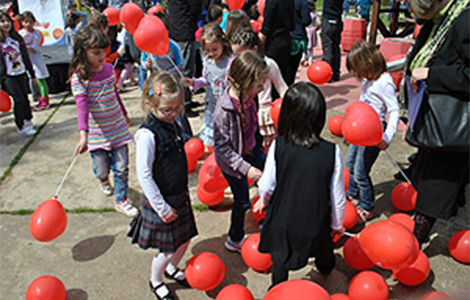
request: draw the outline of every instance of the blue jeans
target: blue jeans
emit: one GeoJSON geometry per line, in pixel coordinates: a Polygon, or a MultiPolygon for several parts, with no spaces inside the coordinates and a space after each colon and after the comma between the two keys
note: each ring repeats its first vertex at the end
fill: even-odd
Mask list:
{"type": "Polygon", "coordinates": [[[138,84],[140,89],[142,90],[143,88],[143,84],[147,78],[147,70],[146,70],[141,66],[139,64],[138,73],[138,84]]]}
{"type": "MultiPolygon", "coordinates": [[[[244,236],[245,213],[250,207],[249,190],[247,176],[242,176],[240,179],[223,173],[229,185],[234,196],[234,202],[232,208],[231,219],[231,223],[229,231],[229,236],[232,241],[237,242],[241,241],[244,236]]],[[[258,169],[263,170],[266,156],[259,146],[257,145],[250,155],[243,156],[243,159],[258,169]]]]}
{"type": "Polygon", "coordinates": [[[370,171],[380,152],[379,147],[360,146],[350,145],[346,159],[346,166],[350,173],[350,179],[348,189],[348,195],[355,197],[359,196],[360,202],[359,206],[365,210],[372,211],[375,205],[375,200],[372,181],[369,175],[370,171]]]}
{"type": "Polygon", "coordinates": [[[102,182],[108,181],[109,172],[111,168],[114,175],[114,191],[116,202],[119,203],[123,200],[127,199],[128,187],[128,175],[129,171],[128,166],[128,146],[125,145],[119,148],[114,148],[110,151],[99,149],[90,152],[95,176],[102,182]]]}

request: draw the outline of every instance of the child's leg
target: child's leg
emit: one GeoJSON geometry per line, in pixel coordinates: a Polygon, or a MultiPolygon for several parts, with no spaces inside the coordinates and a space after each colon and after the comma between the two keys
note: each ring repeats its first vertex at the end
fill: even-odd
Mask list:
{"type": "Polygon", "coordinates": [[[187,249],[189,245],[190,241],[188,241],[177,249],[173,255],[170,260],[170,262],[166,268],[167,273],[170,274],[174,274],[174,278],[178,280],[183,280],[186,278],[184,272],[182,271],[179,272],[175,274],[175,273],[178,269],[178,264],[179,264],[187,249]]]}
{"type": "Polygon", "coordinates": [[[118,84],[117,85],[118,87],[122,87],[124,83],[124,82],[128,75],[128,70],[126,66],[122,71],[119,76],[118,84]]]}
{"type": "Polygon", "coordinates": [[[143,84],[147,78],[147,72],[143,67],[139,65],[138,76],[139,81],[138,83],[141,90],[143,89],[143,84]]]}
{"type": "Polygon", "coordinates": [[[49,92],[47,83],[46,79],[37,79],[39,92],[40,96],[45,98],[49,96],[49,92]]]}
{"type": "Polygon", "coordinates": [[[119,148],[115,148],[111,150],[111,166],[113,171],[114,177],[114,190],[116,201],[116,203],[120,203],[122,201],[127,199],[128,187],[128,147],[129,146],[125,145],[119,148]]]}
{"type": "Polygon", "coordinates": [[[269,290],[273,288],[276,285],[280,283],[284,282],[288,280],[288,270],[275,264],[273,265],[272,274],[272,285],[270,286],[269,290]]]}
{"type": "Polygon", "coordinates": [[[102,183],[108,182],[109,171],[111,163],[110,159],[110,155],[108,151],[103,150],[99,149],[100,150],[95,150],[90,152],[90,153],[92,160],[93,170],[96,177],[102,183]]]}
{"type": "Polygon", "coordinates": [[[153,257],[151,272],[151,278],[150,280],[152,288],[159,287],[154,291],[162,298],[170,293],[170,291],[166,285],[162,285],[163,281],[163,275],[165,270],[169,264],[174,253],[165,253],[161,252],[153,257]]]}
{"type": "Polygon", "coordinates": [[[354,168],[354,180],[357,185],[359,190],[360,202],[359,207],[367,211],[372,211],[375,205],[375,200],[373,186],[369,173],[379,154],[381,150],[377,147],[359,147],[358,154],[354,168]]]}
{"type": "Polygon", "coordinates": [[[239,179],[235,177],[230,176],[224,173],[224,175],[228,182],[232,192],[234,196],[234,202],[232,208],[230,229],[229,232],[229,237],[232,241],[237,243],[243,240],[244,234],[245,212],[250,208],[248,186],[247,177],[245,176],[239,179]]]}
{"type": "Polygon", "coordinates": [[[125,67],[128,71],[128,75],[127,75],[131,83],[135,84],[136,82],[133,71],[134,67],[134,64],[132,63],[127,63],[125,66],[125,67]]]}
{"type": "Polygon", "coordinates": [[[359,147],[351,144],[349,147],[348,152],[346,158],[346,167],[349,171],[350,175],[350,179],[348,187],[348,195],[352,196],[353,197],[358,197],[359,193],[359,192],[356,181],[354,179],[355,170],[354,167],[358,158],[358,153],[359,147]]]}
{"type": "Polygon", "coordinates": [[[315,257],[315,264],[319,272],[323,275],[329,275],[334,268],[336,264],[334,253],[334,245],[331,237],[327,232],[319,242],[321,249],[315,257]]]}
{"type": "Polygon", "coordinates": [[[27,92],[27,75],[15,77],[6,77],[3,87],[6,88],[7,92],[12,96],[14,104],[14,109],[15,123],[18,129],[22,129],[24,124],[25,120],[32,120],[32,114],[28,97],[27,92]]]}
{"type": "Polygon", "coordinates": [[[309,49],[308,50],[308,63],[309,65],[312,64],[313,60],[314,49],[313,47],[309,49]]]}
{"type": "Polygon", "coordinates": [[[40,94],[39,93],[38,86],[32,83],[34,82],[28,76],[29,85],[31,93],[35,102],[39,102],[39,98],[40,94]]]}

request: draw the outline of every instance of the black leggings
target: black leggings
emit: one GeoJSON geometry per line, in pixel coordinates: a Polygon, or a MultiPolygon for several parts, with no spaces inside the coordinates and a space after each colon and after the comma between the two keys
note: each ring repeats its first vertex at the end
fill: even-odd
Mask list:
{"type": "Polygon", "coordinates": [[[28,90],[28,77],[25,74],[17,76],[7,76],[4,83],[4,88],[13,99],[14,105],[14,109],[15,123],[18,129],[22,129],[25,120],[32,120],[32,114],[29,101],[27,92],[28,90]]]}

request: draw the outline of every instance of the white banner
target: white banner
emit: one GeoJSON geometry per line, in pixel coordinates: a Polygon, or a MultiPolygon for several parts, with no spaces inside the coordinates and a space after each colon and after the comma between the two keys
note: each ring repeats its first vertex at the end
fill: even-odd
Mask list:
{"type": "Polygon", "coordinates": [[[62,9],[61,0],[18,0],[20,14],[25,11],[29,11],[33,13],[37,21],[35,28],[40,31],[41,31],[44,37],[44,42],[43,46],[52,46],[65,45],[64,28],[64,23],[65,25],[62,9]]]}

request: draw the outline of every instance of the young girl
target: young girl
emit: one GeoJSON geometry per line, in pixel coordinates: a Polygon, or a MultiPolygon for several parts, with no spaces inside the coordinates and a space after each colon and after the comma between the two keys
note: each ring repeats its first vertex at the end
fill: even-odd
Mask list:
{"type": "Polygon", "coordinates": [[[313,61],[313,57],[314,49],[317,46],[318,36],[317,32],[321,29],[321,21],[316,11],[316,0],[308,0],[308,4],[312,21],[311,24],[306,27],[307,34],[308,40],[307,53],[307,57],[303,61],[301,65],[306,66],[310,65],[313,61]]]}
{"type": "Polygon", "coordinates": [[[262,59],[255,53],[247,50],[235,58],[230,68],[228,76],[229,86],[217,103],[214,114],[214,149],[216,162],[221,169],[227,181],[234,196],[234,203],[232,209],[230,230],[225,245],[226,249],[233,252],[240,251],[244,236],[244,223],[246,210],[250,207],[247,177],[254,181],[258,181],[262,174],[265,159],[265,155],[256,142],[255,135],[257,131],[257,111],[254,99],[263,88],[269,72],[268,68],[262,59]]]}
{"type": "Polygon", "coordinates": [[[5,89],[9,95],[13,97],[15,122],[19,133],[23,135],[34,135],[36,131],[33,126],[32,119],[32,114],[28,98],[28,79],[26,75],[27,70],[34,84],[36,84],[36,79],[34,71],[28,55],[28,51],[22,37],[15,31],[11,17],[3,9],[0,13],[0,41],[1,45],[0,50],[0,89],[5,89]]]}
{"type": "Polygon", "coordinates": [[[114,173],[114,191],[116,200],[115,209],[119,212],[132,217],[137,216],[138,210],[127,201],[128,185],[128,145],[133,139],[128,129],[129,121],[125,107],[115,88],[114,71],[112,65],[104,62],[106,50],[109,45],[109,39],[102,31],[90,26],[86,26],[77,32],[75,40],[74,53],[70,66],[69,73],[71,77],[71,87],[77,106],[78,126],[80,138],[75,151],[75,155],[83,153],[88,149],[92,157],[94,174],[100,181],[100,186],[104,194],[111,195],[112,191],[108,176],[111,168],[114,173]]]}
{"type": "Polygon", "coordinates": [[[396,131],[399,118],[399,108],[396,96],[396,89],[390,74],[386,72],[386,63],[384,58],[377,48],[373,45],[364,41],[355,44],[348,55],[346,64],[349,72],[362,82],[362,89],[359,100],[370,104],[378,114],[384,126],[385,130],[382,141],[375,147],[350,145],[346,160],[346,165],[350,173],[350,180],[348,188],[348,196],[352,203],[359,206],[358,210],[360,221],[365,222],[373,217],[373,209],[375,205],[375,199],[372,182],[369,174],[374,163],[378,156],[381,149],[384,150],[388,147],[396,131]],[[385,124],[385,115],[389,113],[388,124],[385,124]]]}
{"type": "Polygon", "coordinates": [[[33,65],[37,80],[37,84],[39,91],[39,104],[35,106],[35,110],[46,110],[49,106],[49,92],[46,80],[49,76],[49,73],[45,63],[40,49],[41,33],[33,28],[36,21],[34,15],[29,11],[22,12],[22,23],[23,29],[21,29],[19,33],[23,38],[27,47],[30,60],[33,65]]]}
{"type": "Polygon", "coordinates": [[[155,248],[161,251],[153,258],[150,285],[151,290],[160,300],[169,300],[174,299],[170,291],[163,281],[163,275],[184,286],[188,287],[184,272],[178,269],[178,264],[185,253],[192,237],[197,236],[197,231],[188,192],[188,177],[187,164],[181,130],[175,121],[176,117],[182,112],[184,105],[184,94],[178,80],[167,71],[157,71],[151,75],[145,83],[143,89],[142,105],[147,114],[146,119],[136,134],[136,163],[138,179],[143,191],[142,212],[133,220],[128,236],[132,238],[132,243],[138,243],[142,249],[155,248]]]}
{"type": "Polygon", "coordinates": [[[231,39],[232,49],[235,55],[239,55],[239,54],[249,50],[252,50],[258,53],[264,60],[269,70],[268,76],[262,91],[258,94],[258,123],[260,132],[263,137],[263,146],[266,153],[276,134],[276,130],[270,112],[272,101],[272,85],[276,88],[277,93],[283,97],[288,88],[288,87],[283,78],[277,63],[272,59],[263,54],[261,42],[257,34],[251,28],[243,28],[236,31],[231,39]]]}
{"type": "Polygon", "coordinates": [[[192,87],[196,90],[206,86],[206,105],[202,128],[199,136],[206,146],[214,146],[213,134],[214,126],[213,115],[216,104],[218,100],[223,95],[227,82],[227,72],[232,60],[232,52],[230,44],[222,30],[216,23],[210,23],[204,27],[201,39],[203,49],[206,56],[203,69],[202,78],[194,79],[185,78],[183,82],[186,87],[192,87]]]}
{"type": "Polygon", "coordinates": [[[266,216],[262,230],[259,251],[263,253],[270,253],[273,261],[272,287],[281,282],[288,280],[288,271],[300,269],[307,264],[309,257],[315,257],[315,263],[319,272],[324,275],[329,274],[335,266],[334,248],[331,233],[342,233],[345,207],[345,193],[343,179],[342,155],[339,147],[322,139],[320,134],[324,126],[326,115],[326,104],[321,91],[313,84],[302,82],[294,85],[288,90],[283,100],[278,127],[279,135],[270,147],[264,172],[259,183],[259,190],[262,201],[258,201],[254,209],[260,211],[267,206],[266,216]]]}
{"type": "Polygon", "coordinates": [[[67,13],[66,29],[65,29],[64,33],[67,46],[69,55],[73,56],[74,41],[75,35],[77,31],[81,28],[87,23],[88,15],[84,12],[76,10],[69,10],[67,13]]]}

